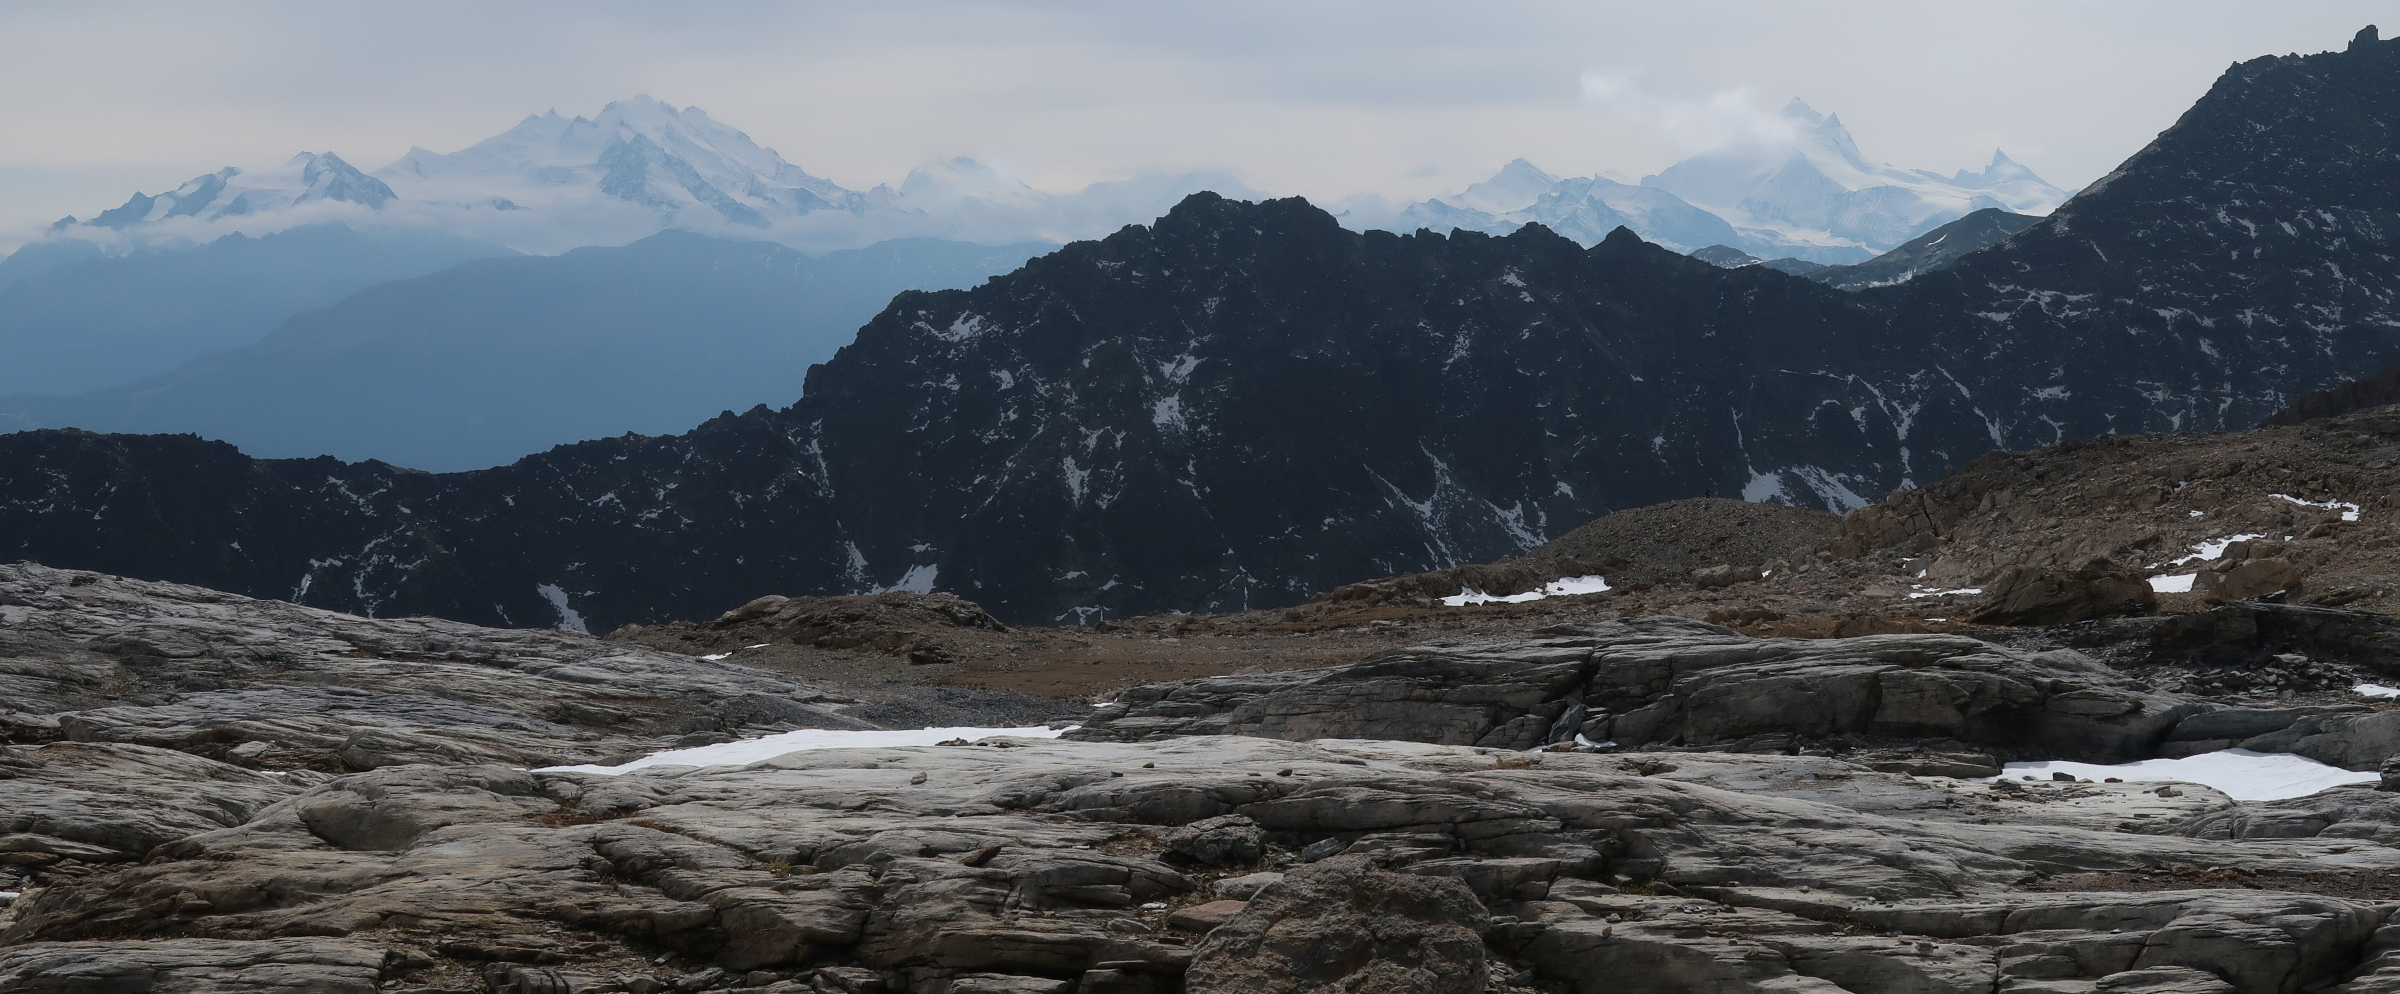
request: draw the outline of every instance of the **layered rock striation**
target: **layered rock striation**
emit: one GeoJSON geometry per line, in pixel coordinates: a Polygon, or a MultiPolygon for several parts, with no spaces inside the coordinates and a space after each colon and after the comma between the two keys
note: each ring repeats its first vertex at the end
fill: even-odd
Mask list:
{"type": "MultiPolygon", "coordinates": [[[[316,733],[306,723],[250,725],[243,746],[61,738],[0,746],[0,891],[0,987],[11,990],[652,992],[736,988],[854,994],[1112,994],[1237,991],[2201,992],[2388,991],[2398,983],[2400,796],[2361,785],[2278,802],[2235,801],[2202,785],[1987,778],[1997,757],[2124,759],[2241,744],[2373,767],[2394,745],[2358,732],[2400,711],[2262,707],[2230,696],[2158,692],[2088,655],[1927,634],[1813,641],[1758,640],[1680,619],[1628,619],[1523,641],[1422,646],[1335,669],[1142,687],[1061,740],[994,738],[909,748],[816,748],[735,767],[654,766],[618,776],[429,754],[361,769],[285,766],[316,733]]],[[[19,570],[0,632],[92,647],[134,636],[220,646],[150,670],[207,677],[237,643],[261,659],[317,661],[244,679],[350,682],[363,714],[406,709],[405,694],[376,694],[400,638],[559,655],[597,644],[566,636],[360,619],[88,574],[19,570]]],[[[660,653],[638,657],[663,698],[762,684],[739,668],[660,653]]],[[[131,668],[63,697],[57,721],[177,695],[131,668]]],[[[524,701],[629,708],[608,678],[557,679],[520,664],[524,701]]],[[[474,749],[477,730],[456,726],[416,732],[474,749]]],[[[2194,628],[2147,644],[2240,641],[2194,628]]]]}

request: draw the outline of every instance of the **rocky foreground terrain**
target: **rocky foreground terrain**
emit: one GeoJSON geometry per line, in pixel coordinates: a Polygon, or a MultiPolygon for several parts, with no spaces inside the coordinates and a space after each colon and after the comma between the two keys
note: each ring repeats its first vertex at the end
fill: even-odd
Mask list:
{"type": "MultiPolygon", "coordinates": [[[[0,572],[0,731],[0,991],[647,992],[735,988],[851,994],[1081,994],[1264,991],[2267,992],[2400,991],[2400,795],[2365,784],[2283,801],[2236,801],[2201,785],[1992,778],[2010,759],[2121,761],[2242,747],[2374,771],[2400,752],[2400,710],[2334,685],[2352,677],[2400,682],[2400,618],[2332,608],[2241,601],[2199,611],[2004,632],[1765,640],[1689,618],[1613,618],[1607,595],[1572,599],[1583,619],[1477,637],[1465,630],[1342,665],[1177,680],[1126,689],[1059,739],[994,737],[904,748],[817,749],[735,767],[652,766],[617,775],[549,769],[794,728],[869,727],[869,711],[926,691],[801,678],[802,655],[762,668],[577,635],[354,617],[177,586],[21,565],[0,572]],[[2186,674],[2193,661],[2257,678],[2239,687],[2186,674]],[[2296,698],[2272,671],[2325,676],[2296,698]]],[[[865,638],[858,619],[813,602],[767,600],[722,622],[660,636],[865,638]]],[[[989,640],[1038,638],[930,598],[890,609],[989,640]]],[[[958,672],[966,661],[905,663],[906,638],[867,649],[914,673],[958,672]]]]}

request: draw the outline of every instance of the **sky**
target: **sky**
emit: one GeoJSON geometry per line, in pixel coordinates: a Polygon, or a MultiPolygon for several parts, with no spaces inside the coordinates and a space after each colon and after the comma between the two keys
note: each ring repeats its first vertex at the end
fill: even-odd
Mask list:
{"type": "Polygon", "coordinates": [[[1411,200],[1455,191],[1521,156],[1558,175],[1645,174],[1748,128],[1795,96],[1845,121],[1868,159],[1942,172],[1983,166],[1996,146],[2056,184],[2074,189],[2104,174],[2170,124],[2231,63],[2261,55],[2339,49],[2360,26],[2381,21],[2400,34],[2400,3],[2114,2],[1514,2],[1188,1],[1184,3],[1064,2],[648,3],[598,2],[140,2],[7,0],[0,16],[0,249],[65,214],[84,216],[227,165],[269,168],[301,150],[331,151],[370,171],[418,146],[452,152],[545,110],[590,116],[608,101],[639,93],[703,109],[813,173],[862,190],[942,156],[971,155],[1056,192],[1149,171],[1227,170],[1259,190],[1329,201],[1366,191],[1411,200]]]}

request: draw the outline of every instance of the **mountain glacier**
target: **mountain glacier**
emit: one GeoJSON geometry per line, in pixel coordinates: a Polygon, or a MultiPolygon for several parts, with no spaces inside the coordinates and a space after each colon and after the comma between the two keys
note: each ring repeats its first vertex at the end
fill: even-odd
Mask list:
{"type": "MultiPolygon", "coordinates": [[[[1263,196],[1227,173],[1164,173],[1093,184],[1073,193],[1047,193],[970,158],[946,158],[915,169],[898,185],[855,191],[810,173],[696,107],[677,108],[645,95],[610,103],[593,118],[541,113],[473,146],[446,154],[419,148],[368,174],[329,152],[300,154],[275,169],[250,172],[228,166],[161,195],[140,194],[85,221],[67,217],[51,228],[50,240],[98,241],[116,247],[205,242],[231,231],[260,234],[311,222],[437,230],[541,255],[589,245],[620,245],[667,229],[774,242],[816,253],[898,238],[939,238],[992,244],[1089,238],[1156,217],[1190,193],[1207,190],[1239,199],[1263,196]]],[[[1796,257],[1831,264],[1860,262],[1976,210],[1995,207],[2022,214],[2045,214],[2069,195],[1997,151],[1984,171],[1941,174],[1868,162],[1840,120],[1794,99],[1766,134],[1690,157],[1638,182],[1611,173],[1562,179],[1521,158],[1456,195],[1397,206],[1371,194],[1340,203],[1344,224],[1355,229],[1507,232],[1536,221],[1589,246],[1620,225],[1679,252],[1723,243],[1762,258],[1796,257]]]]}
{"type": "Polygon", "coordinates": [[[1728,245],[1762,258],[1798,258],[1831,265],[1861,262],[1979,209],[1998,208],[2020,214],[2044,215],[2070,196],[1997,150],[1983,172],[1958,171],[1951,176],[1867,162],[1841,121],[1794,99],[1767,134],[1690,157],[1634,184],[1612,175],[1559,179],[1521,158],[1457,195],[1396,207],[1374,197],[1354,198],[1341,204],[1343,224],[1356,230],[1470,230],[1503,235],[1527,223],[1541,223],[1588,247],[1620,225],[1650,241],[1686,253],[1712,245],[1728,245]]]}
{"type": "Polygon", "coordinates": [[[1235,197],[1258,194],[1223,173],[1152,174],[1060,195],[1040,191],[968,158],[946,159],[913,171],[901,185],[856,192],[810,173],[695,107],[675,108],[646,95],[610,103],[593,119],[542,113],[477,144],[445,155],[418,147],[369,175],[330,153],[304,153],[275,169],[250,173],[233,167],[193,179],[169,194],[139,195],[88,220],[65,218],[51,228],[50,238],[138,245],[204,242],[235,230],[254,235],[310,222],[439,230],[541,255],[589,245],[620,245],[670,228],[741,239],[773,241],[805,251],[832,251],[898,238],[937,238],[993,244],[1032,241],[1064,243],[1156,217],[1189,193],[1208,189],[1235,197]]]}
{"type": "Polygon", "coordinates": [[[1777,117],[1783,127],[1771,138],[1730,145],[1688,158],[1643,181],[1645,187],[1663,190],[1725,218],[1753,238],[1812,248],[1852,247],[1877,255],[1974,210],[1998,208],[2021,214],[2045,215],[2069,196],[1996,150],[1987,168],[1978,174],[1960,170],[1950,177],[1867,162],[1837,115],[1825,117],[1795,98],[1777,117]]]}

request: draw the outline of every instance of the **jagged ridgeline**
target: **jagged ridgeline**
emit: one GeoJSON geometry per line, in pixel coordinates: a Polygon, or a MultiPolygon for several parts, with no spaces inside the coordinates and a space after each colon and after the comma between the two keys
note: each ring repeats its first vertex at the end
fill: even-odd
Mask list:
{"type": "Polygon", "coordinates": [[[621,437],[561,447],[496,470],[440,475],[328,460],[257,461],[192,437],[33,432],[0,438],[0,554],[381,614],[426,613],[490,624],[615,623],[708,616],[758,595],[938,588],[976,599],[1011,621],[1279,605],[1346,581],[1483,560],[1529,548],[1609,510],[1707,492],[1846,509],[1987,452],[2110,432],[2245,427],[2314,390],[2399,359],[2400,48],[2369,30],[2343,52],[2236,64],[2173,128],[2051,216],[1943,271],[1853,294],[1757,267],[1726,271],[1617,233],[1588,250],[1537,226],[1509,236],[1354,233],[1299,199],[1247,204],[1198,194],[1152,225],[1073,245],[974,290],[903,294],[809,380],[799,404],[720,417],[678,437],[621,437]]]}

